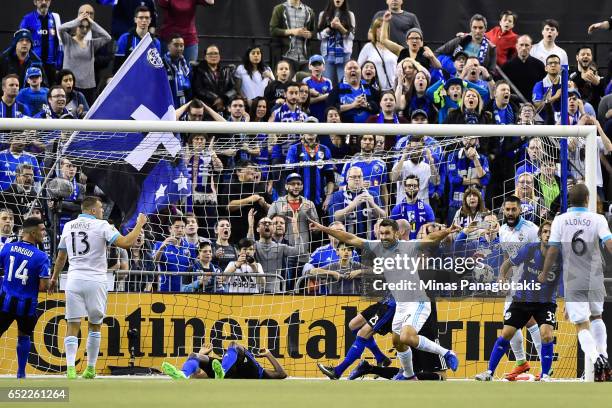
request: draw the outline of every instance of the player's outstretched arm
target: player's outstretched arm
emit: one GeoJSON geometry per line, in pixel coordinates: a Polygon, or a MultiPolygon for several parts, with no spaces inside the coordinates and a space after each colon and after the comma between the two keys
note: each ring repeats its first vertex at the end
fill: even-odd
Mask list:
{"type": "Polygon", "coordinates": [[[146,224],[147,218],[144,214],[140,213],[138,216],[136,224],[134,228],[128,234],[124,236],[120,235],[115,241],[115,245],[121,248],[126,249],[131,248],[142,231],[142,227],[146,224]]]}
{"type": "Polygon", "coordinates": [[[309,218],[310,224],[310,230],[317,230],[332,236],[340,241],[348,244],[354,247],[358,248],[363,249],[366,241],[352,234],[345,231],[331,229],[331,228],[323,226],[323,225],[309,218]]]}
{"type": "Polygon", "coordinates": [[[422,242],[427,243],[432,243],[436,244],[438,243],[451,234],[461,231],[461,229],[458,225],[454,224],[450,227],[446,228],[433,232],[427,235],[425,239],[422,240],[422,242]]]}
{"type": "Polygon", "coordinates": [[[271,379],[284,379],[287,377],[287,373],[278,361],[272,354],[269,350],[265,349],[259,356],[265,356],[272,365],[274,369],[273,370],[265,369],[266,372],[271,379]]]}
{"type": "Polygon", "coordinates": [[[59,248],[54,265],[53,273],[48,286],[48,293],[52,293],[56,291],[58,284],[59,275],[63,269],[67,260],[67,251],[63,248],[59,248]]]}

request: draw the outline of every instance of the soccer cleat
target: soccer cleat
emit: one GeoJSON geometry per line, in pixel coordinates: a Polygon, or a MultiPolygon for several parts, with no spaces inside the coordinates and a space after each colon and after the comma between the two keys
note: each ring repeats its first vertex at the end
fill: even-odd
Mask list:
{"type": "Polygon", "coordinates": [[[76,368],[73,366],[68,366],[66,375],[67,379],[72,380],[73,380],[78,378],[76,368]]]}
{"type": "Polygon", "coordinates": [[[368,374],[369,374],[370,371],[372,367],[366,360],[362,360],[356,368],[349,374],[348,379],[349,380],[354,380],[358,378],[360,378],[368,374]]]}
{"type": "Polygon", "coordinates": [[[81,377],[84,379],[94,379],[96,376],[95,368],[91,366],[87,366],[85,370],[82,372],[81,377]]]}
{"type": "Polygon", "coordinates": [[[170,377],[175,380],[178,380],[187,379],[187,378],[183,372],[171,364],[167,362],[163,362],[161,366],[162,372],[170,377]]]}
{"type": "Polygon", "coordinates": [[[377,361],[377,366],[382,367],[387,367],[391,365],[391,360],[387,357],[385,357],[382,361],[378,362],[377,361]]]}
{"type": "Polygon", "coordinates": [[[602,360],[604,364],[604,369],[603,367],[605,381],[612,381],[612,369],[608,360],[604,355],[599,355],[602,360]]]}
{"type": "Polygon", "coordinates": [[[400,381],[418,381],[418,379],[416,375],[409,377],[404,376],[404,372],[403,371],[399,371],[393,378],[393,380],[400,381]]]}
{"type": "Polygon", "coordinates": [[[505,375],[505,379],[509,381],[515,381],[517,376],[530,370],[530,366],[528,362],[526,360],[524,363],[520,365],[516,365],[513,370],[505,375]]]}
{"type": "Polygon", "coordinates": [[[216,379],[224,379],[225,377],[225,372],[220,361],[218,360],[213,360],[211,365],[214,372],[215,378],[216,379]]]}
{"type": "Polygon", "coordinates": [[[322,373],[332,380],[337,380],[340,378],[336,375],[335,371],[335,368],[332,366],[325,366],[321,363],[317,363],[317,366],[322,373]]]}
{"type": "Polygon", "coordinates": [[[450,350],[444,355],[444,359],[447,365],[453,372],[457,371],[459,365],[459,361],[457,355],[451,350],[450,350]]]}
{"type": "Polygon", "coordinates": [[[601,355],[599,356],[594,364],[594,381],[597,382],[603,382],[607,381],[606,372],[606,368],[608,364],[606,358],[601,355]]]}
{"type": "Polygon", "coordinates": [[[475,380],[480,381],[492,381],[493,379],[492,373],[488,370],[486,370],[486,371],[479,374],[475,375],[475,380]]]}
{"type": "Polygon", "coordinates": [[[549,375],[545,374],[544,374],[539,378],[540,379],[536,378],[536,381],[545,382],[551,382],[553,381],[551,377],[549,375]]]}

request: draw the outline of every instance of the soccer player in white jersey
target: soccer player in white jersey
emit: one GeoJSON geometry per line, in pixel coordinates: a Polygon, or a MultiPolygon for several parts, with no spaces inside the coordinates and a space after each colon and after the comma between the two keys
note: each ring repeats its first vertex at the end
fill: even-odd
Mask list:
{"type": "MultiPolygon", "coordinates": [[[[448,367],[456,371],[460,362],[455,353],[451,350],[446,349],[424,336],[418,334],[431,313],[431,304],[424,291],[407,289],[414,293],[408,296],[411,300],[402,301],[406,296],[404,292],[391,290],[396,302],[396,309],[392,324],[393,342],[398,358],[403,369],[396,375],[395,380],[416,380],[412,360],[412,348],[423,351],[440,355],[445,361],[448,367]]],[[[388,282],[398,278],[416,283],[415,287],[419,288],[417,271],[413,269],[406,269],[397,263],[389,267],[392,262],[387,262],[405,256],[415,259],[420,255],[417,250],[420,245],[437,244],[449,235],[457,231],[458,227],[448,228],[429,234],[427,238],[422,240],[404,241],[398,239],[398,226],[395,220],[385,219],[380,223],[378,234],[379,240],[365,240],[347,232],[329,228],[311,220],[311,230],[318,230],[352,246],[364,250],[375,257],[374,261],[381,260],[385,268],[384,274],[388,282]]]]}
{"type": "MultiPolygon", "coordinates": [[[[538,228],[535,224],[521,216],[521,200],[517,197],[513,195],[505,199],[502,209],[503,211],[504,222],[499,231],[500,242],[505,255],[505,260],[516,256],[520,248],[528,243],[538,242],[538,228]]],[[[511,372],[505,375],[505,379],[513,381],[521,374],[529,371],[530,366],[526,359],[522,330],[517,330],[510,341],[511,348],[516,358],[516,362],[515,366],[511,372]]],[[[526,326],[530,334],[539,356],[541,348],[541,338],[539,328],[535,321],[532,317],[526,326]]],[[[511,299],[505,301],[504,310],[504,316],[512,303],[511,299]]],[[[514,281],[518,280],[521,272],[517,272],[512,275],[514,281]]],[[[522,265],[515,266],[515,271],[522,271],[522,265]]]]}
{"type": "Polygon", "coordinates": [[[605,325],[601,317],[603,310],[603,300],[605,296],[602,261],[600,250],[602,244],[612,253],[612,234],[604,216],[587,210],[589,192],[585,184],[577,184],[570,189],[568,196],[570,207],[566,213],[556,217],[552,224],[551,235],[542,273],[548,273],[560,251],[563,259],[563,280],[565,292],[565,307],[568,318],[575,325],[582,350],[595,366],[595,381],[611,380],[612,372],[607,360],[607,337],[605,325]]]}
{"type": "Polygon", "coordinates": [[[67,364],[67,379],[77,379],[75,363],[78,346],[77,337],[83,317],[88,317],[88,334],[86,346],[88,363],[86,368],[82,374],[82,378],[92,379],[96,376],[95,368],[101,341],[101,326],[106,309],[107,293],[106,287],[107,257],[107,245],[113,244],[124,249],[130,248],[140,234],[147,217],[143,214],[139,214],[135,227],[128,235],[122,236],[113,226],[103,219],[103,205],[98,197],[86,197],[81,204],[82,214],[64,226],[58,247],[58,251],[49,290],[51,292],[57,288],[59,275],[68,259],[69,263],[65,293],[66,301],[65,317],[67,321],[67,330],[64,342],[67,364]]]}

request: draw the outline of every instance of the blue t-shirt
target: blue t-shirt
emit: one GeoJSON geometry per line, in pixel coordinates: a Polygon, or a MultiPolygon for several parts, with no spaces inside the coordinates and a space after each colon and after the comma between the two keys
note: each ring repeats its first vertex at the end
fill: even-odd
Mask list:
{"type": "MultiPolygon", "coordinates": [[[[373,233],[376,220],[373,210],[368,204],[364,202],[356,206],[355,210],[346,214],[343,221],[347,231],[364,239],[372,239],[368,235],[368,231],[373,233]]],[[[328,214],[330,219],[330,223],[335,220],[334,213],[347,207],[355,200],[357,195],[361,194],[364,190],[357,192],[339,190],[333,193],[331,197],[328,210],[328,214]]],[[[375,202],[379,207],[383,207],[380,197],[374,188],[369,188],[368,193],[373,196],[375,202]]]]}
{"type": "MultiPolygon", "coordinates": [[[[197,249],[194,244],[189,243],[182,238],[178,246],[172,245],[168,245],[163,250],[158,265],[159,271],[172,272],[185,272],[189,271],[195,258],[197,257],[197,249]]],[[[182,276],[169,274],[160,276],[160,292],[181,292],[182,276]]],[[[154,248],[153,253],[157,253],[163,242],[156,242],[154,248]]]]}
{"type": "MultiPolygon", "coordinates": [[[[332,173],[334,169],[332,163],[297,167],[288,166],[288,168],[298,172],[302,176],[304,189],[303,192],[304,197],[314,202],[315,206],[323,203],[326,180],[326,173],[332,173]]],[[[329,161],[331,158],[331,154],[329,150],[326,146],[320,144],[313,150],[314,155],[311,156],[302,142],[289,147],[286,158],[286,164],[288,165],[300,163],[329,161]]]]}
{"type": "MultiPolygon", "coordinates": [[[[336,251],[330,243],[326,245],[318,248],[311,254],[310,259],[308,263],[312,265],[317,268],[321,268],[338,261],[340,259],[336,251]]],[[[352,262],[359,262],[359,256],[355,250],[353,250],[352,257],[352,262]]]]}
{"type": "Polygon", "coordinates": [[[32,165],[34,173],[34,181],[38,183],[42,181],[41,171],[36,157],[28,153],[24,152],[16,156],[8,150],[0,151],[0,190],[6,190],[15,181],[16,173],[16,168],[21,164],[28,164],[32,165]]]}
{"type": "Polygon", "coordinates": [[[2,301],[0,308],[3,312],[19,316],[32,316],[36,314],[36,310],[39,290],[39,283],[41,278],[49,279],[50,275],[49,269],[50,263],[48,255],[29,242],[19,241],[4,245],[0,253],[0,264],[4,271],[4,277],[0,291],[0,297],[2,301]]]}
{"type": "Polygon", "coordinates": [[[29,110],[31,115],[36,115],[43,109],[43,105],[47,104],[47,100],[48,88],[42,87],[37,91],[32,90],[29,86],[25,88],[20,90],[16,100],[26,106],[29,110]]]}
{"type": "MultiPolygon", "coordinates": [[[[332,83],[328,78],[322,77],[321,80],[318,79],[313,76],[306,78],[304,78],[303,83],[307,84],[310,89],[314,89],[321,95],[325,94],[329,94],[333,88],[332,83]]],[[[325,100],[309,105],[309,108],[311,116],[316,117],[321,123],[326,122],[325,111],[327,104],[326,100],[325,100]]]]}
{"type": "MultiPolygon", "coordinates": [[[[115,53],[115,57],[124,57],[130,54],[139,43],[142,39],[134,32],[128,32],[121,35],[117,42],[117,49],[115,53]]],[[[161,48],[159,39],[153,37],[153,43],[155,47],[161,55],[161,48]]]]}
{"type": "MultiPolygon", "coordinates": [[[[530,243],[521,247],[515,257],[511,258],[510,261],[515,267],[523,263],[523,271],[519,283],[530,283],[534,285],[539,282],[537,278],[543,268],[545,256],[542,252],[540,243],[530,243]]],[[[561,274],[561,262],[558,260],[553,266],[547,277],[547,279],[544,283],[540,283],[540,290],[517,290],[512,298],[517,301],[545,303],[555,303],[558,285],[561,274]]]]}
{"type": "MultiPolygon", "coordinates": [[[[285,103],[272,112],[273,122],[280,122],[289,123],[294,122],[305,122],[309,116],[298,108],[293,110],[285,103]]],[[[272,151],[272,159],[279,159],[287,156],[287,153],[291,145],[300,141],[300,135],[296,133],[297,134],[289,134],[284,137],[282,137],[280,142],[273,146],[272,151]]],[[[296,126],[296,132],[298,129],[296,126]]]]}
{"type": "Polygon", "coordinates": [[[343,168],[341,176],[342,179],[341,186],[346,186],[348,172],[351,167],[358,167],[362,170],[364,182],[369,182],[369,189],[373,189],[378,194],[380,194],[380,187],[388,182],[387,177],[387,170],[385,162],[383,160],[376,158],[372,158],[371,160],[357,156],[353,161],[346,163],[343,168]]]}
{"type": "Polygon", "coordinates": [[[405,219],[410,223],[410,230],[409,239],[416,239],[418,232],[423,225],[435,221],[435,216],[431,207],[420,199],[419,199],[414,203],[407,203],[406,198],[401,203],[395,206],[392,210],[390,218],[394,220],[405,219]]]}

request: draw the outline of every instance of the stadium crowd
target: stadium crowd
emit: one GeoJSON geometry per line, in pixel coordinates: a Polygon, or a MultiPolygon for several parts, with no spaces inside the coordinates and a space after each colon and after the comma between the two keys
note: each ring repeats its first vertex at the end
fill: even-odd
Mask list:
{"type": "MultiPolygon", "coordinates": [[[[590,46],[579,47],[574,59],[555,43],[561,29],[557,20],[543,19],[541,39],[514,32],[518,17],[513,11],[502,11],[495,26],[478,13],[465,23],[466,30],[434,50],[428,47],[416,15],[402,9],[402,0],[386,0],[387,7],[367,20],[349,7],[349,0],[330,0],[325,10],[317,12],[300,0],[279,2],[269,19],[274,55],[265,57],[263,46],[248,46],[238,67],[223,63],[223,50],[212,42],[199,49],[194,20],[197,5],[214,5],[214,0],[159,1],[117,1],[110,33],[96,22],[93,6],[84,3],[72,17],[53,13],[51,0],[34,0],[35,10],[23,17],[9,47],[0,57],[0,75],[2,79],[1,118],[82,119],[111,78],[103,75],[105,67],[115,74],[142,38],[150,32],[164,61],[178,119],[183,121],[459,124],[556,124],[561,122],[561,69],[571,64],[568,104],[570,125],[597,125],[600,156],[597,177],[599,203],[610,201],[610,191],[606,196],[602,166],[609,170],[608,155],[612,150],[612,79],[601,77],[590,46]],[[369,23],[368,43],[357,53],[353,49],[356,25],[369,23]],[[318,51],[312,50],[315,38],[321,44],[318,51]],[[157,27],[157,13],[161,12],[163,23],[157,27]],[[264,63],[270,56],[273,68],[264,63]]],[[[308,228],[311,219],[371,240],[380,220],[387,217],[398,220],[402,239],[415,239],[445,225],[457,225],[463,230],[445,241],[448,251],[476,251],[499,243],[500,218],[512,229],[523,219],[537,224],[553,218],[560,208],[559,150],[554,139],[525,137],[440,139],[428,136],[332,135],[241,135],[181,134],[182,156],[193,189],[182,202],[160,209],[130,250],[110,247],[109,269],[117,272],[116,290],[224,293],[270,293],[296,289],[313,294],[358,294],[363,270],[357,250],[308,228]],[[514,194],[519,199],[521,216],[512,223],[505,212],[497,213],[503,201],[514,194]]],[[[80,203],[88,194],[103,197],[107,217],[119,227],[123,215],[68,157],[56,160],[66,135],[48,141],[31,131],[7,136],[0,157],[0,236],[3,244],[15,240],[24,217],[30,213],[44,218],[55,235],[80,212],[80,203]],[[41,187],[45,177],[65,179],[72,185],[70,196],[52,200],[41,187]]],[[[570,184],[584,180],[584,140],[569,139],[570,184]]],[[[590,26],[588,31],[611,28],[612,19],[590,26]]],[[[52,236],[43,244],[49,256],[55,252],[52,236]]],[[[494,271],[500,260],[491,259],[494,271]]]]}

